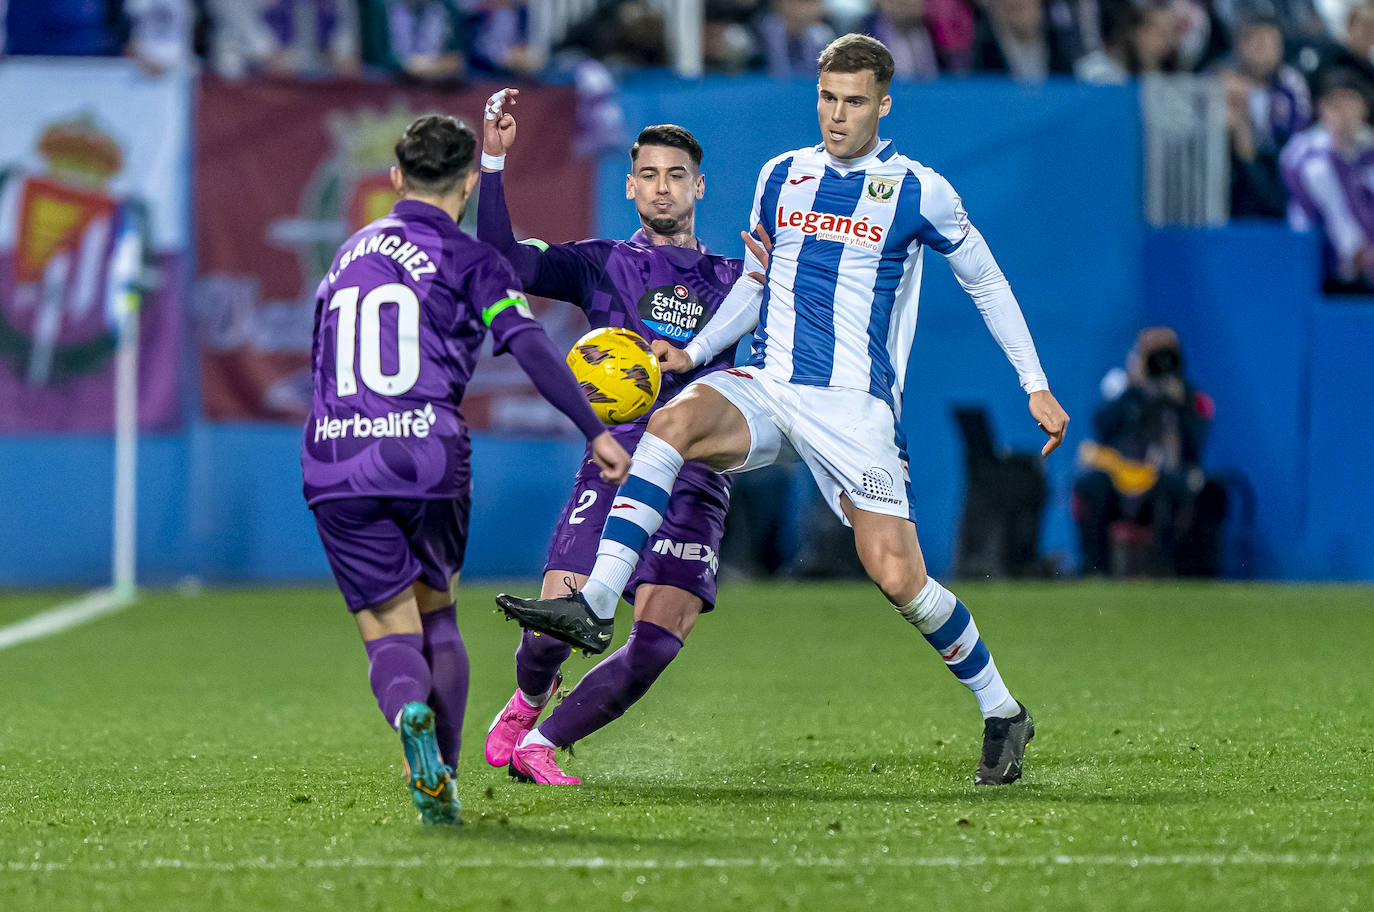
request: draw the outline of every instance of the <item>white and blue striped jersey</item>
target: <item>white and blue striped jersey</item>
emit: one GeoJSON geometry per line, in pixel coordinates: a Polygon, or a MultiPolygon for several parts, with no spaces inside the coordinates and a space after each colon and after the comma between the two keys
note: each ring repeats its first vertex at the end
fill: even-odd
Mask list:
{"type": "MultiPolygon", "coordinates": [[[[925,247],[946,256],[960,282],[976,302],[996,340],[1013,363],[1027,392],[1048,388],[1023,317],[1005,279],[949,182],[935,171],[898,153],[891,141],[882,141],[862,159],[843,161],[829,156],[823,145],[788,152],[767,162],[759,174],[749,228],[762,224],[773,240],[766,282],[758,301],[754,343],[749,364],[797,384],[866,390],[900,413],[903,383],[915,330],[925,247]]],[[[688,350],[695,357],[748,331],[753,299],[742,314],[731,313],[729,300],[721,307],[721,331],[732,316],[737,318],[720,339],[710,334],[688,350]]],[[[750,255],[745,271],[763,271],[750,255]]],[[[742,279],[757,293],[757,282],[742,279]]]]}

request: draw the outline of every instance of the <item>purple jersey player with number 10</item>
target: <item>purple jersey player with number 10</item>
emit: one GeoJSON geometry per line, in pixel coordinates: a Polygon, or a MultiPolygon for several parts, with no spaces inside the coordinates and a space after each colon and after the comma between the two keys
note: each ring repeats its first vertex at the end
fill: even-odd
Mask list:
{"type": "MultiPolygon", "coordinates": [[[[519,90],[505,89],[492,96],[486,112],[477,235],[506,254],[529,292],[580,306],[593,328],[624,327],[651,341],[661,339],[682,346],[704,326],[741,273],[742,261],[710,254],[695,236],[695,201],[704,194],[701,147],[688,130],[674,124],[646,127],[630,150],[632,173],[627,176],[626,198],[635,201],[642,227],[627,241],[597,239],[553,246],[537,241],[516,243],[505,202],[501,171],[517,130],[511,109],[519,90]]],[[[526,632],[516,653],[517,689],[493,723],[484,748],[492,766],[508,766],[512,776],[541,784],[577,784],[579,780],[563,773],[554,759],[554,747],[567,747],[619,717],[645,693],[678,652],[700,613],[714,607],[719,546],[729,499],[729,479],[691,463],[678,478],[672,506],[623,596],[634,605],[634,625],[626,645],[593,668],[542,724],[534,726],[561,678],[559,671],[571,648],[554,638],[526,632]]],[[[545,569],[542,592],[547,596],[582,586],[595,561],[598,541],[617,490],[585,462],[555,531],[545,569]]],[[[664,374],[658,403],[667,402],[697,375],[732,364],[727,352],[691,374],[664,374]]],[[[648,422],[647,414],[635,422],[613,428],[612,433],[632,452],[648,422]]],[[[766,246],[746,237],[765,264],[766,246]]]]}
{"type": "Polygon", "coordinates": [[[462,232],[457,225],[476,180],[474,134],[456,118],[432,115],[414,120],[396,145],[391,181],[400,198],[388,215],[365,226],[341,246],[318,290],[312,351],[313,405],[301,445],[304,491],[335,578],[365,642],[371,687],[385,718],[401,735],[408,786],[425,823],[457,823],[459,806],[453,781],[468,688],[468,663],[451,590],[463,563],[471,488],[468,433],[458,406],[489,331],[496,353],[511,352],[541,392],[585,433],[600,477],[625,479],[630,457],[595,416],[560,355],[529,311],[516,276],[499,252],[462,232]]]}

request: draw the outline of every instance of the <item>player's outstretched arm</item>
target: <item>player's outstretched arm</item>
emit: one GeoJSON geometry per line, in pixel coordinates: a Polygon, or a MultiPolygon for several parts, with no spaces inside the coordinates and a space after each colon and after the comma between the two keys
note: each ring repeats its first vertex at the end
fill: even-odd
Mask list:
{"type": "Polygon", "coordinates": [[[514,105],[520,90],[507,88],[494,93],[488,101],[484,115],[482,166],[477,208],[477,237],[495,247],[513,266],[523,287],[530,293],[583,306],[600,265],[609,249],[608,245],[591,242],[551,245],[535,239],[519,242],[515,237],[505,196],[503,174],[506,154],[514,143],[516,123],[508,108],[514,105]]]}
{"type": "Polygon", "coordinates": [[[971,228],[961,247],[946,257],[960,283],[975,302],[989,330],[1017,371],[1022,386],[1029,395],[1028,408],[1040,427],[1050,438],[1041,450],[1044,456],[1061,446],[1070,418],[1050,391],[1023,313],[1008,283],[976,228],[971,228]]]}
{"type": "Polygon", "coordinates": [[[516,124],[513,115],[503,107],[514,104],[518,89],[506,88],[494,93],[488,101],[484,112],[480,191],[478,195],[478,238],[493,245],[511,262],[523,286],[528,287],[538,278],[541,251],[535,247],[517,244],[504,194],[502,175],[505,154],[514,142],[516,124]]]}

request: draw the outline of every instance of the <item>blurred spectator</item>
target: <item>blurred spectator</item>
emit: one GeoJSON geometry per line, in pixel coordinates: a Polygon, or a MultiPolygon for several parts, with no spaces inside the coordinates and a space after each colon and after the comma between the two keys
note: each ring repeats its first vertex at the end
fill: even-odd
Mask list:
{"type": "Polygon", "coordinates": [[[363,0],[369,5],[364,15],[373,33],[369,62],[391,72],[420,81],[440,81],[460,79],[466,75],[468,64],[465,50],[467,43],[463,20],[456,6],[448,0],[363,0]]]}
{"type": "Polygon", "coordinates": [[[210,52],[212,67],[226,78],[240,78],[251,73],[265,73],[277,76],[354,76],[360,71],[358,8],[355,0],[205,0],[211,21],[210,52]]]}
{"type": "Polygon", "coordinates": [[[974,68],[981,71],[1006,73],[1019,83],[1042,83],[1051,73],[1073,73],[1074,49],[1068,46],[1064,32],[1051,28],[1045,13],[1044,0],[988,0],[986,9],[988,14],[975,45],[974,68]]]}
{"type": "Polygon", "coordinates": [[[977,36],[977,16],[972,5],[964,0],[925,0],[925,19],[935,42],[942,69],[948,72],[966,74],[972,69],[975,43],[977,36]]]}
{"type": "Polygon", "coordinates": [[[1368,126],[1369,104],[1361,82],[1351,74],[1334,70],[1324,83],[1318,103],[1318,124],[1294,137],[1282,151],[1280,165],[1289,194],[1289,222],[1298,230],[1317,230],[1322,234],[1325,283],[1327,292],[1368,293],[1374,290],[1374,175],[1374,130],[1368,126]]]}
{"type": "Polygon", "coordinates": [[[662,12],[645,0],[601,0],[591,13],[570,29],[561,46],[562,51],[572,51],[576,55],[591,55],[611,69],[667,66],[669,61],[662,12]]]}
{"type": "Polygon", "coordinates": [[[1306,128],[1312,120],[1311,100],[1307,83],[1296,69],[1283,62],[1283,36],[1274,20],[1256,19],[1241,23],[1236,30],[1236,43],[1233,67],[1253,84],[1249,103],[1253,133],[1257,144],[1263,149],[1277,152],[1297,133],[1306,128]]]}
{"type": "Polygon", "coordinates": [[[1056,7],[1067,7],[1070,16],[1077,30],[1077,43],[1080,58],[1085,55],[1103,50],[1105,46],[1104,35],[1104,8],[1118,2],[1128,2],[1128,0],[1061,0],[1051,6],[1051,16],[1063,16],[1056,7]]]}
{"type": "Polygon", "coordinates": [[[873,10],[859,25],[858,31],[877,38],[887,46],[894,59],[894,76],[896,80],[929,81],[938,77],[942,68],[934,35],[926,19],[926,0],[876,0],[873,10]]]}
{"type": "Polygon", "coordinates": [[[1122,84],[1143,74],[1175,69],[1178,48],[1179,32],[1176,15],[1171,9],[1159,6],[1136,7],[1126,2],[1104,11],[1106,42],[1104,50],[1090,53],[1079,59],[1073,70],[1081,81],[1103,84],[1122,84]]]}
{"type": "MultiPolygon", "coordinates": [[[[1315,14],[1322,20],[1325,34],[1338,43],[1343,41],[1348,24],[1349,11],[1362,0],[1306,0],[1313,5],[1315,14]]],[[[1289,34],[1286,28],[1284,34],[1289,34]]]]}
{"type": "Polygon", "coordinates": [[[703,39],[705,64],[708,69],[720,72],[740,72],[753,68],[759,59],[758,43],[750,24],[759,14],[761,0],[706,0],[703,39]]]}
{"type": "Polygon", "coordinates": [[[1337,70],[1343,70],[1365,82],[1367,97],[1374,96],[1374,3],[1362,2],[1351,7],[1348,13],[1342,43],[1329,45],[1320,52],[1312,55],[1312,68],[1309,85],[1312,92],[1316,92],[1328,75],[1337,70]]]}
{"type": "Polygon", "coordinates": [[[571,73],[577,96],[575,155],[588,157],[613,151],[622,151],[628,142],[624,119],[624,112],[619,100],[617,85],[613,76],[604,64],[595,59],[584,58],[572,66],[571,73]]]}
{"type": "Polygon", "coordinates": [[[134,59],[148,72],[155,75],[191,66],[194,58],[192,43],[195,14],[190,0],[125,0],[125,12],[128,22],[129,37],[125,49],[126,54],[134,59]]]}
{"type": "Polygon", "coordinates": [[[1103,380],[1103,401],[1094,415],[1095,441],[1085,441],[1079,449],[1079,471],[1073,486],[1073,511],[1079,527],[1083,573],[1090,574],[1113,572],[1117,575],[1192,574],[1215,575],[1219,570],[1220,528],[1227,504],[1223,487],[1207,479],[1201,467],[1203,445],[1216,409],[1210,397],[1192,388],[1185,376],[1183,354],[1175,331],[1166,327],[1143,329],[1128,358],[1126,370],[1116,369],[1103,380]]]}
{"type": "MultiPolygon", "coordinates": [[[[1314,0],[1212,0],[1212,6],[1220,22],[1233,32],[1238,25],[1248,19],[1268,19],[1277,23],[1291,54],[1295,55],[1301,48],[1320,48],[1339,38],[1340,28],[1330,29],[1314,0]]],[[[1351,0],[1332,0],[1343,9],[1351,0]]]]}
{"type": "Polygon", "coordinates": [[[1181,72],[1195,72],[1215,62],[1230,50],[1226,27],[1213,13],[1211,0],[1170,0],[1169,5],[1175,17],[1175,26],[1178,32],[1177,49],[1174,68],[1181,72]]]}
{"type": "Polygon", "coordinates": [[[500,76],[532,76],[543,69],[546,62],[539,50],[531,45],[530,40],[528,3],[524,0],[480,0],[470,18],[471,42],[471,68],[476,73],[500,76]]]}
{"type": "Polygon", "coordinates": [[[772,9],[759,23],[759,34],[766,70],[775,77],[796,76],[815,77],[816,62],[821,52],[836,36],[836,32],[827,20],[821,0],[773,0],[772,9]]]}
{"type": "Polygon", "coordinates": [[[1227,129],[1230,163],[1230,213],[1231,217],[1284,218],[1288,198],[1280,175],[1278,150],[1271,144],[1257,142],[1252,114],[1251,97],[1262,88],[1242,73],[1226,68],[1221,73],[1227,108],[1227,129]]]}
{"type": "Polygon", "coordinates": [[[1090,51],[1101,48],[1100,0],[1045,0],[1045,15],[1049,29],[1056,34],[1056,40],[1071,56],[1075,61],[1090,51]]]}
{"type": "Polygon", "coordinates": [[[10,0],[7,10],[0,4],[5,21],[5,53],[17,55],[90,56],[114,56],[120,53],[122,23],[122,4],[117,0],[10,0]]]}

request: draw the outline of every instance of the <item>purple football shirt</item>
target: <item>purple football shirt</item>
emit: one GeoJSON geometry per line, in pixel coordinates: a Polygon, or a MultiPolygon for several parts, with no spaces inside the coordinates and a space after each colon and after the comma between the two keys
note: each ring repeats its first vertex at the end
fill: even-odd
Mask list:
{"type": "Polygon", "coordinates": [[[515,334],[536,327],[510,265],[493,247],[465,234],[442,209],[418,201],[401,200],[388,215],[362,228],[340,247],[317,293],[312,352],[313,408],[303,433],[302,461],[307,503],[343,497],[449,498],[467,490],[470,483],[469,440],[459,405],[490,327],[495,351],[500,353],[515,334]]]}
{"type": "MultiPolygon", "coordinates": [[[[478,236],[506,254],[528,293],[571,303],[583,310],[592,328],[626,327],[650,341],[662,339],[682,348],[709,320],[742,272],[743,261],[712,254],[705,249],[653,245],[641,229],[627,240],[595,239],[555,245],[532,242],[516,243],[510,226],[501,173],[483,172],[478,205],[478,236]]],[[[702,374],[733,364],[733,350],[728,350],[690,373],[663,373],[661,389],[653,410],[636,421],[609,429],[631,452],[647,426],[650,414],[702,374]]]]}

